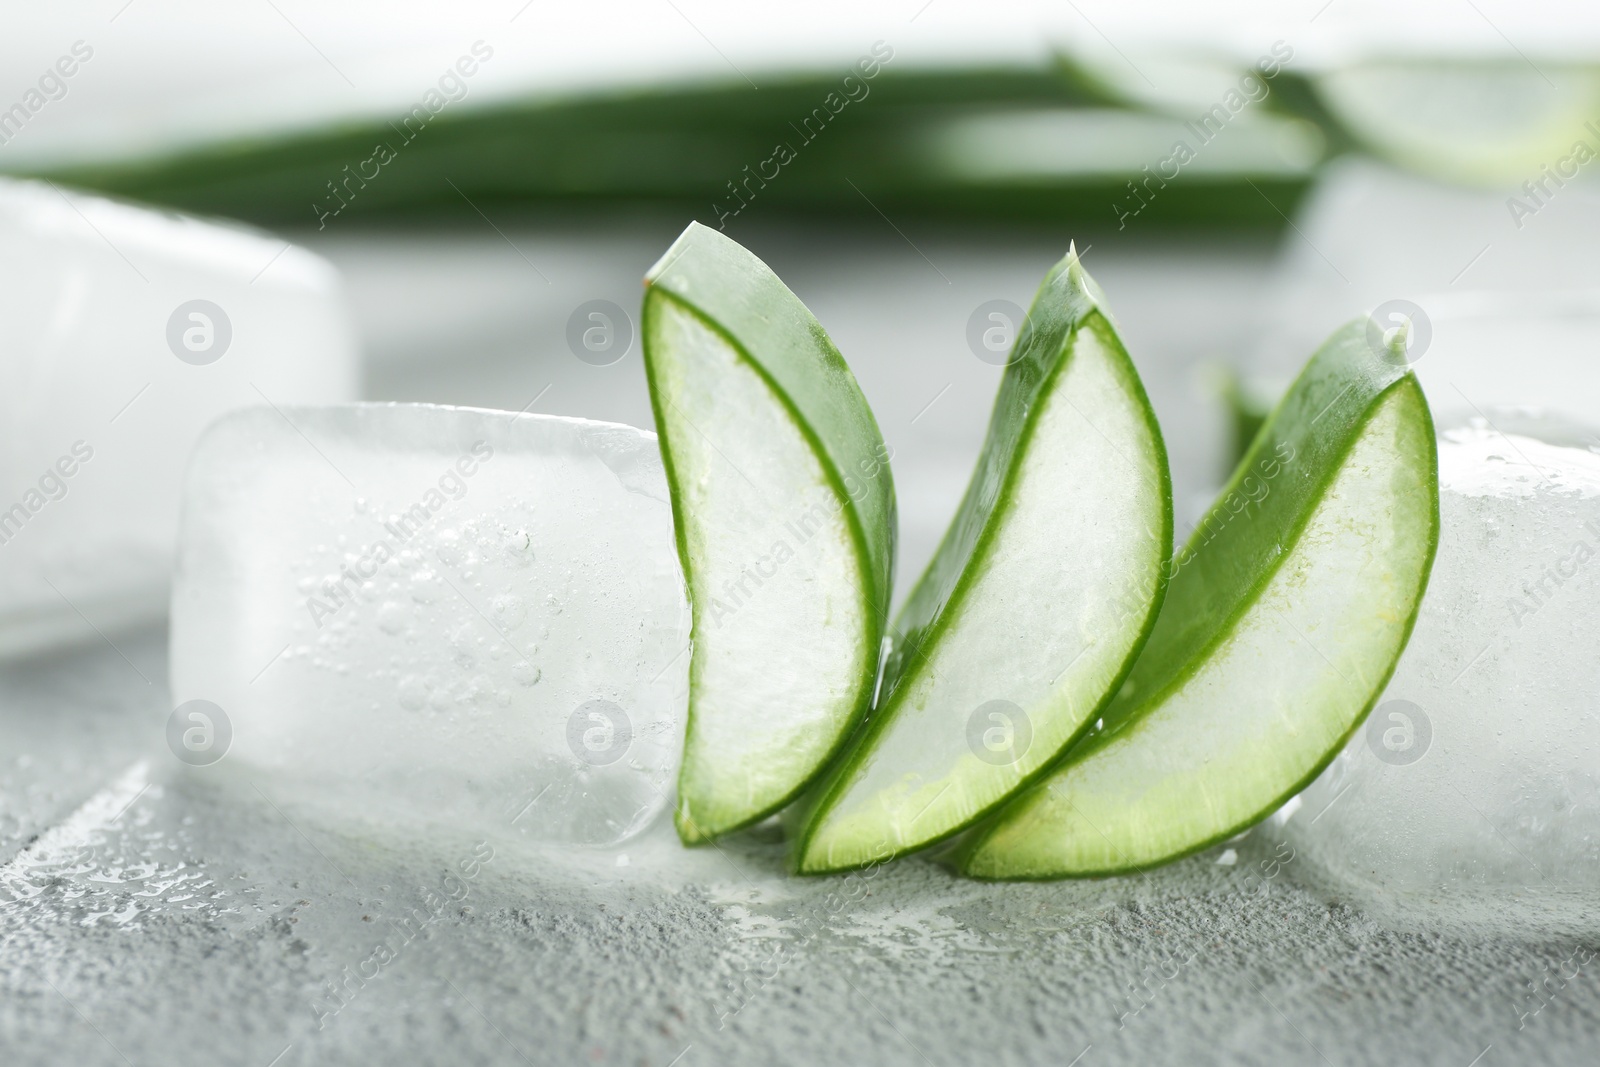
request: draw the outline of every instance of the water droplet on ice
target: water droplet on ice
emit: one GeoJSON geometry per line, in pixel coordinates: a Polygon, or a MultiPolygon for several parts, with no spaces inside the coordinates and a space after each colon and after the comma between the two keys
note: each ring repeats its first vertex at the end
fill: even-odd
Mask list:
{"type": "Polygon", "coordinates": [[[450,566],[458,566],[463,562],[465,555],[460,544],[460,537],[458,532],[452,529],[447,529],[439,532],[437,536],[437,543],[436,554],[440,561],[450,566]]]}
{"type": "Polygon", "coordinates": [[[432,603],[438,600],[442,592],[436,572],[425,566],[416,571],[411,578],[411,598],[420,603],[432,603]]]}
{"type": "Polygon", "coordinates": [[[507,531],[502,542],[506,558],[513,563],[519,565],[531,564],[535,558],[531,535],[525,528],[517,528],[507,531]]]}
{"type": "Polygon", "coordinates": [[[522,685],[530,687],[538,683],[542,675],[541,669],[529,662],[523,661],[513,666],[511,673],[514,679],[522,685]]]}
{"type": "Polygon", "coordinates": [[[492,599],[491,604],[497,623],[506,629],[513,629],[520,625],[526,617],[527,611],[525,601],[520,597],[513,594],[505,594],[492,599]]]}
{"type": "Polygon", "coordinates": [[[406,609],[402,604],[391,600],[382,604],[377,613],[377,622],[380,629],[389,634],[398,634],[405,628],[407,614],[406,609]]]}

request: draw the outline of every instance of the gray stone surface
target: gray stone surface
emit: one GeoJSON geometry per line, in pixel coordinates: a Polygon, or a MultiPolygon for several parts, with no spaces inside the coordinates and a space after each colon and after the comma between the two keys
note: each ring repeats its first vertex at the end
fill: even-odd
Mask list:
{"type": "MultiPolygon", "coordinates": [[[[1515,899],[1500,917],[1468,922],[1424,910],[1380,920],[1355,909],[1267,830],[1150,875],[1096,882],[1004,885],[958,880],[934,861],[919,858],[851,876],[795,880],[783,872],[776,832],[760,829],[715,848],[681,850],[665,823],[614,850],[541,851],[501,836],[414,835],[375,812],[319,813],[228,765],[188,769],[165,750],[160,686],[145,686],[116,651],[104,646],[6,675],[0,732],[29,739],[31,764],[8,757],[4,777],[7,862],[0,869],[0,1035],[7,1064],[613,1063],[618,1064],[1311,1063],[1574,1063],[1589,1057],[1600,1020],[1600,988],[1587,961],[1600,945],[1594,922],[1559,928],[1518,923],[1515,899]]],[[[163,641],[155,634],[117,640],[141,671],[158,671],[163,641]]]]}

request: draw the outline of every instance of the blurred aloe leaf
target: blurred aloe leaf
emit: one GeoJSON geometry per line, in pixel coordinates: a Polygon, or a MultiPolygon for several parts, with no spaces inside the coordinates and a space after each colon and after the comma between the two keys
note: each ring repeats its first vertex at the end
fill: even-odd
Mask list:
{"type": "Polygon", "coordinates": [[[1331,69],[1303,63],[1278,41],[1253,67],[1232,56],[1179,53],[1121,54],[1094,50],[1064,55],[1058,60],[1063,79],[1087,97],[1108,104],[1144,108],[1194,120],[1236,91],[1249,102],[1245,111],[1295,117],[1319,129],[1329,157],[1353,150],[1370,154],[1409,171],[1462,185],[1505,186],[1542,178],[1541,167],[1553,166],[1572,154],[1579,141],[1587,146],[1578,163],[1600,154],[1600,125],[1592,122],[1600,112],[1600,66],[1502,58],[1382,56],[1331,69]]]}
{"type": "MultiPolygon", "coordinates": [[[[1166,155],[1177,122],[1131,108],[1106,108],[1104,96],[1053,68],[942,71],[883,70],[867,93],[821,123],[810,121],[844,75],[811,75],[763,84],[758,93],[744,83],[634,91],[443,112],[407,140],[399,117],[280,138],[211,145],[166,156],[50,170],[45,176],[61,182],[192,211],[229,215],[265,224],[333,225],[333,220],[474,214],[472,205],[555,213],[631,205],[689,212],[710,224],[745,201],[750,213],[911,214],[994,220],[1049,221],[1114,228],[1131,179],[1166,155]],[[794,150],[775,178],[759,179],[759,173],[781,143],[794,150]],[[379,145],[393,158],[372,164],[379,145]]],[[[1282,128],[1220,140],[1205,163],[1167,185],[1139,216],[1141,227],[1201,225],[1279,227],[1307,186],[1313,159],[1284,156],[1282,128]]]]}
{"type": "Polygon", "coordinates": [[[1531,178],[1539,180],[1541,166],[1554,164],[1580,141],[1588,145],[1588,159],[1600,152],[1600,131],[1591,120],[1600,110],[1600,66],[1535,66],[1530,62],[1421,62],[1411,60],[1362,63],[1315,77],[1316,94],[1356,142],[1374,154],[1413,171],[1454,182],[1488,186],[1516,184],[1531,178]]]}

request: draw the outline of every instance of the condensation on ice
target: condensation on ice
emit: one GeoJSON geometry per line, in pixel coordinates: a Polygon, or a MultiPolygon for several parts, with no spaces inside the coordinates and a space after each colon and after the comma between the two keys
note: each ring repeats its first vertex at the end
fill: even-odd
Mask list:
{"type": "Polygon", "coordinates": [[[173,610],[171,666],[175,702],[203,699],[221,707],[233,732],[228,759],[360,819],[437,821],[543,841],[607,844],[634,834],[666,805],[679,748],[687,680],[688,615],[665,483],[653,435],[627,427],[576,419],[409,404],[368,404],[314,408],[252,409],[224,418],[204,436],[188,473],[173,610]]]}
{"type": "Polygon", "coordinates": [[[1484,902],[1501,908],[1521,897],[1593,902],[1600,886],[1600,656],[1596,656],[1596,626],[1600,619],[1600,454],[1500,430],[1482,420],[1441,435],[1441,542],[1427,594],[1411,641],[1368,723],[1304,797],[1284,829],[1313,864],[1380,897],[1484,902]]]}

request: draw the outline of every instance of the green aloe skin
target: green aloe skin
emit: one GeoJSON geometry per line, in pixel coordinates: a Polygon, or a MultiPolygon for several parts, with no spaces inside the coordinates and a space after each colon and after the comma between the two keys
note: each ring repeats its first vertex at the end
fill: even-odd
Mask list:
{"type": "Polygon", "coordinates": [[[1097,287],[1071,252],[1047,274],[1017,337],[974,476],[951,527],[898,618],[877,705],[846,751],[796,810],[793,866],[803,874],[857,868],[934,843],[970,826],[1039,774],[1088,726],[1120,684],[1155,620],[1172,542],[1171,492],[1165,451],[1153,412],[1097,287]]]}
{"type": "Polygon", "coordinates": [[[646,370],[692,611],[688,721],[676,811],[676,826],[685,843],[701,842],[759,820],[787,804],[819,772],[863,717],[873,695],[893,578],[895,502],[886,446],[858,385],[839,352],[803,304],[756,256],[717,231],[692,223],[647,276],[642,322],[646,370]]]}
{"type": "Polygon", "coordinates": [[[1253,825],[1311,782],[1343,746],[1382,693],[1415,622],[1439,540],[1437,461],[1433,423],[1421,388],[1399,358],[1382,358],[1369,342],[1365,321],[1342,328],[1319,350],[1267,422],[1229,484],[1178,558],[1154,632],[1098,729],[1076,744],[1050,774],[1017,796],[963,842],[954,857],[964,874],[992,879],[1037,879],[1107,875],[1147,869],[1208,847],[1253,825]]]}

